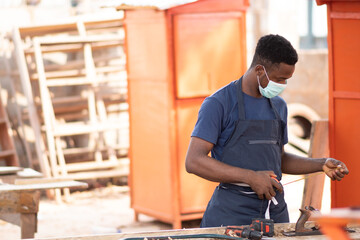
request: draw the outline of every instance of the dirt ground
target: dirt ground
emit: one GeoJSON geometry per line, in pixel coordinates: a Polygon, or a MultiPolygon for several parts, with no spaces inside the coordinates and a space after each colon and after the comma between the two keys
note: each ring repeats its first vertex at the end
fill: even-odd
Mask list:
{"type": "MultiPolygon", "coordinates": [[[[159,222],[154,219],[144,215],[140,214],[138,223],[134,221],[134,213],[130,206],[130,200],[128,187],[116,186],[111,186],[93,189],[88,191],[76,192],[71,194],[70,202],[58,204],[55,200],[50,200],[44,197],[40,200],[38,218],[38,231],[35,235],[35,238],[41,238],[67,236],[85,235],[103,233],[130,232],[138,232],[152,230],[171,229],[171,225],[159,222]]],[[[20,228],[16,226],[0,220],[0,240],[5,240],[20,239],[20,228]]]]}
{"type": "MultiPolygon", "coordinates": [[[[59,204],[56,201],[47,199],[45,196],[41,198],[39,206],[38,221],[38,231],[34,238],[42,238],[68,236],[74,236],[94,234],[124,232],[138,232],[171,229],[171,225],[157,221],[157,220],[148,216],[140,214],[138,223],[134,221],[134,211],[130,207],[129,187],[125,186],[108,185],[108,186],[94,188],[90,190],[72,193],[70,197],[70,201],[59,204]]],[[[299,208],[301,204],[302,195],[303,181],[299,181],[288,185],[284,185],[285,194],[285,198],[287,202],[290,216],[290,222],[296,222],[299,215],[299,208]]],[[[20,239],[20,228],[16,226],[0,220],[0,240],[5,240],[20,239]]],[[[283,182],[288,182],[299,178],[299,176],[288,176],[283,177],[283,182]]],[[[190,222],[186,228],[197,227],[198,222],[190,222]]]]}

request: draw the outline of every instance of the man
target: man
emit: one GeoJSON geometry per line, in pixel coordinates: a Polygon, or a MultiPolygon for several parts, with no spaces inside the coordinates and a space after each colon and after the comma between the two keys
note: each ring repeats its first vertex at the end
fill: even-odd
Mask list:
{"type": "Polygon", "coordinates": [[[266,35],[259,39],[251,66],[241,78],[225,86],[212,95],[205,99],[199,111],[198,120],[193,131],[186,158],[186,170],[210,181],[221,182],[215,190],[202,219],[201,227],[211,227],[231,225],[245,225],[251,223],[252,218],[267,217],[278,223],[289,221],[287,206],[284,200],[284,194],[280,181],[283,173],[292,174],[304,174],[323,171],[333,180],[341,180],[349,171],[343,162],[330,158],[305,158],[285,152],[283,147],[287,142],[287,107],[285,101],[278,95],[285,89],[288,79],[292,77],[298,57],[296,51],[288,40],[278,35],[266,35]],[[211,157],[207,154],[211,151],[211,157]]]}

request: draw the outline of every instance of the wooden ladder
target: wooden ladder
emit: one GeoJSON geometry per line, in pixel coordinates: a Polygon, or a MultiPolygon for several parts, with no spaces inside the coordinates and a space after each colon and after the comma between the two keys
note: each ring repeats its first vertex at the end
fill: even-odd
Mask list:
{"type": "MultiPolygon", "coordinates": [[[[98,92],[101,87],[101,85],[115,80],[103,78],[98,80],[91,49],[91,44],[102,43],[104,47],[108,41],[111,45],[113,41],[119,40],[119,36],[72,36],[74,37],[60,38],[34,38],[33,44],[38,75],[43,115],[45,126],[46,139],[52,173],[53,177],[68,177],[70,172],[85,171],[110,168],[119,166],[119,160],[116,156],[114,150],[116,147],[105,141],[104,134],[108,131],[114,131],[123,126],[118,122],[112,122],[107,118],[105,106],[103,100],[98,92]],[[85,76],[68,77],[62,76],[58,76],[55,78],[49,78],[45,69],[43,59],[43,48],[59,46],[66,51],[66,45],[72,45],[79,44],[82,46],[85,66],[85,76]],[[89,117],[85,121],[71,122],[61,122],[56,117],[53,105],[56,98],[51,96],[50,88],[64,87],[65,86],[79,86],[83,87],[82,96],[87,102],[87,110],[89,117]],[[62,146],[61,138],[67,136],[82,135],[89,134],[90,144],[86,148],[68,149],[64,149],[62,146]],[[78,163],[66,163],[65,156],[70,151],[73,155],[75,152],[80,153],[86,151],[95,153],[95,160],[78,163]],[[107,151],[108,159],[103,159],[103,151],[107,151]]],[[[54,52],[60,51],[58,47],[54,52]]],[[[66,96],[61,99],[66,101],[66,96]]],[[[52,51],[47,48],[47,52],[52,51]]],[[[73,98],[77,96],[72,96],[68,98],[73,98]]]]}
{"type": "Polygon", "coordinates": [[[87,179],[119,177],[128,175],[128,166],[127,149],[116,142],[108,141],[108,136],[113,136],[128,128],[128,123],[122,124],[109,109],[114,109],[113,104],[125,104],[124,108],[118,107],[121,111],[127,111],[126,98],[126,86],[118,80],[123,79],[126,84],[126,77],[117,78],[116,73],[121,72],[126,73],[124,61],[111,51],[109,55],[106,49],[117,48],[123,46],[123,35],[113,34],[123,26],[120,18],[109,18],[96,21],[79,21],[51,26],[37,26],[14,29],[13,34],[18,65],[21,70],[20,75],[21,84],[29,105],[28,113],[31,126],[35,133],[36,152],[39,160],[41,169],[45,176],[80,180],[87,179]],[[46,62],[48,55],[55,54],[70,57],[63,63],[54,62],[50,64],[46,62]],[[84,137],[86,144],[76,144],[70,147],[68,140],[73,141],[79,140],[84,142],[84,137]],[[67,88],[74,89],[74,94],[69,94],[62,89],[67,88]],[[121,91],[119,92],[113,85],[120,86],[121,91]],[[91,155],[91,159],[84,159],[91,155]],[[70,58],[76,55],[76,59],[70,58]]]}

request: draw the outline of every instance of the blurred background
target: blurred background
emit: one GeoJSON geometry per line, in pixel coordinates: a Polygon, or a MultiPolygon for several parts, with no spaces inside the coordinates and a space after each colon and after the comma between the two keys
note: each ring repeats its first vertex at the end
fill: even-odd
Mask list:
{"type": "MultiPolygon", "coordinates": [[[[136,177],[138,173],[150,178],[157,176],[156,170],[151,174],[140,168],[137,172],[135,159],[136,153],[130,153],[131,149],[136,149],[136,134],[131,138],[131,126],[141,126],[141,119],[152,121],[146,115],[137,117],[143,107],[154,113],[161,112],[169,106],[161,100],[155,105],[139,106],[142,102],[135,97],[129,99],[130,91],[134,91],[139,76],[146,76],[147,72],[136,75],[133,65],[129,65],[130,56],[126,56],[128,50],[136,48],[136,43],[151,44],[157,42],[149,35],[126,35],[131,29],[127,33],[123,23],[126,11],[130,11],[129,16],[137,11],[155,11],[155,15],[174,7],[194,1],[122,1],[90,0],[0,0],[0,71],[1,99],[9,119],[18,159],[18,166],[26,168],[30,167],[49,177],[66,177],[89,182],[91,187],[103,186],[109,183],[124,186],[132,182],[133,191],[132,207],[139,205],[137,213],[149,213],[153,211],[141,211],[141,202],[146,200],[149,189],[143,179],[138,181],[136,177]],[[83,83],[94,72],[103,79],[95,83],[83,83]],[[82,30],[84,26],[83,39],[70,38],[82,30]],[[35,36],[48,36],[47,40],[41,38],[36,46],[35,36]],[[88,128],[81,130],[82,125],[72,125],[82,121],[88,128]],[[77,52],[76,46],[69,45],[82,43],[81,50],[77,52]],[[49,135],[53,136],[56,143],[52,148],[49,135]],[[41,79],[54,81],[50,84],[41,83],[41,79]],[[86,51],[86,44],[91,44],[92,51],[86,51]],[[46,120],[47,112],[52,112],[50,119],[46,120]],[[99,126],[102,130],[94,130],[93,125],[99,126]],[[19,57],[19,51],[24,53],[25,58],[19,57]],[[135,179],[129,180],[130,172],[135,179]],[[71,84],[62,82],[66,78],[71,84]],[[30,80],[30,87],[26,84],[26,80],[30,80]],[[45,69],[39,69],[40,62],[45,69]],[[34,109],[28,108],[31,103],[34,109]],[[129,81],[134,82],[132,87],[129,81]]],[[[245,10],[246,18],[245,39],[246,47],[245,51],[246,67],[250,65],[257,40],[265,34],[279,34],[288,39],[298,51],[299,57],[295,72],[282,96],[288,104],[289,118],[289,142],[286,146],[287,151],[306,156],[309,151],[312,121],[328,118],[328,91],[327,9],[325,5],[318,6],[314,0],[249,0],[249,7],[245,10]]],[[[292,222],[297,220],[302,202],[304,180],[285,186],[286,195],[292,222]]],[[[330,184],[326,180],[323,194],[322,211],[330,211],[330,184]]],[[[157,156],[148,152],[140,154],[143,161],[137,164],[148,167],[146,157],[157,156]]],[[[138,24],[144,26],[153,26],[155,20],[144,17],[138,24]]],[[[156,129],[149,133],[156,142],[163,132],[156,129]]],[[[284,176],[283,183],[295,180],[300,177],[284,176]]],[[[184,101],[177,104],[181,107],[191,103],[185,95],[184,101]]],[[[134,62],[143,60],[140,52],[132,55],[137,57],[134,62]]],[[[155,63],[163,52],[152,55],[155,63]]],[[[173,218],[159,217],[154,213],[155,217],[172,222],[173,218]]],[[[193,129],[193,120],[188,122],[187,128],[193,129]]],[[[177,162],[181,176],[183,166],[177,162]]],[[[185,148],[190,137],[185,135],[185,148]]],[[[236,78],[221,80],[229,83],[236,78]]],[[[166,176],[170,183],[174,176],[166,176]]],[[[140,136],[138,146],[144,143],[140,136]]],[[[156,72],[160,75],[169,73],[156,72]]],[[[201,96],[195,100],[201,101],[201,96]]],[[[161,188],[153,184],[154,188],[161,188]]]]}

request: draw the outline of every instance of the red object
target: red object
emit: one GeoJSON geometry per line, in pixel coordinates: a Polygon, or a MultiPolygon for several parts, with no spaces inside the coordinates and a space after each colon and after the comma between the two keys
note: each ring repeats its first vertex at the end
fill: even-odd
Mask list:
{"type": "Polygon", "coordinates": [[[216,184],[185,172],[185,157],[191,134],[195,124],[199,108],[205,97],[211,94],[219,88],[240,77],[246,71],[246,47],[245,12],[248,5],[248,0],[203,0],[165,10],[144,9],[125,10],[125,32],[127,63],[130,124],[130,173],[129,180],[131,195],[131,204],[137,218],[139,212],[172,224],[174,228],[181,228],[181,223],[186,220],[201,219],[216,184]]]}
{"type": "Polygon", "coordinates": [[[332,207],[334,208],[360,205],[360,191],[357,190],[360,183],[360,153],[359,149],[360,137],[360,91],[359,70],[360,42],[360,1],[338,0],[317,0],[318,5],[327,4],[328,28],[329,68],[329,130],[330,156],[344,162],[347,166],[350,172],[341,182],[332,182],[331,190],[332,196],[332,207]]]}

